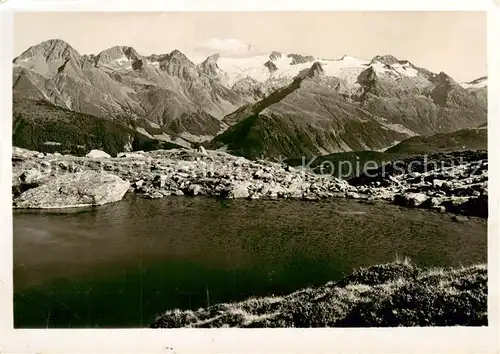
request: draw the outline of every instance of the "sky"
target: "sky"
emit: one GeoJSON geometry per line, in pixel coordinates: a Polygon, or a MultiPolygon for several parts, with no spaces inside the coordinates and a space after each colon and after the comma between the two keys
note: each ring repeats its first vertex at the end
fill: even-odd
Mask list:
{"type": "Polygon", "coordinates": [[[115,12],[17,12],[14,19],[14,54],[18,55],[29,47],[48,39],[58,38],[66,41],[82,54],[97,53],[115,45],[133,46],[142,55],[167,53],[177,48],[192,58],[217,53],[228,56],[241,56],[268,53],[272,50],[310,55],[320,58],[340,58],[345,54],[362,59],[370,59],[376,55],[390,54],[435,72],[443,71],[460,81],[468,81],[487,75],[487,63],[486,12],[349,12],[143,12],[139,13],[115,12]]]}

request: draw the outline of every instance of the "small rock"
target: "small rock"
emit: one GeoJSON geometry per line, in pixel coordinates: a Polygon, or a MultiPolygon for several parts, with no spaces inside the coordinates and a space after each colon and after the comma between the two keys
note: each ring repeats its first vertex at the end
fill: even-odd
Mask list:
{"type": "Polygon", "coordinates": [[[201,146],[198,148],[198,152],[203,154],[206,155],[207,153],[206,149],[202,146],[201,146]]]}
{"type": "Polygon", "coordinates": [[[154,192],[150,192],[144,196],[150,199],[156,199],[163,198],[164,196],[163,194],[158,191],[152,191],[154,192]]]}
{"type": "Polygon", "coordinates": [[[415,207],[419,206],[423,203],[429,199],[429,198],[426,194],[420,193],[408,193],[406,194],[400,195],[396,195],[394,201],[395,204],[406,206],[415,207]]]}
{"type": "Polygon", "coordinates": [[[160,188],[164,188],[166,185],[167,179],[168,181],[168,176],[164,175],[156,175],[154,179],[153,178],[153,183],[156,187],[160,188]]]}
{"type": "Polygon", "coordinates": [[[437,188],[448,187],[447,181],[444,180],[434,179],[432,182],[434,188],[437,188]]]}
{"type": "Polygon", "coordinates": [[[187,178],[191,175],[190,174],[183,172],[176,172],[175,176],[173,177],[177,177],[175,178],[179,179],[187,178]]]}
{"type": "Polygon", "coordinates": [[[80,165],[70,164],[68,167],[68,171],[72,173],[76,173],[84,171],[83,170],[80,165]]]}
{"type": "Polygon", "coordinates": [[[401,181],[395,177],[391,175],[388,175],[388,179],[393,182],[393,183],[397,185],[401,185],[401,181]]]}
{"type": "Polygon", "coordinates": [[[447,198],[433,197],[430,200],[430,206],[433,207],[439,207],[446,199],[447,198]]]}
{"type": "Polygon", "coordinates": [[[270,173],[263,173],[260,178],[266,181],[270,181],[272,180],[274,176],[270,173]]]}
{"type": "Polygon", "coordinates": [[[303,199],[306,200],[311,201],[315,201],[319,200],[319,197],[317,195],[310,193],[311,194],[307,194],[303,196],[303,199]]]}
{"type": "Polygon", "coordinates": [[[142,152],[121,152],[117,154],[118,159],[119,158],[130,158],[145,159],[146,157],[146,155],[142,152]]]}
{"type": "Polygon", "coordinates": [[[181,190],[176,190],[173,194],[173,195],[178,196],[184,196],[184,192],[181,190]]]}
{"type": "Polygon", "coordinates": [[[265,172],[262,170],[258,170],[254,172],[253,177],[253,178],[258,179],[262,178],[261,177],[265,172]]]}
{"type": "Polygon", "coordinates": [[[347,191],[346,193],[345,191],[345,196],[348,198],[356,199],[360,199],[361,197],[358,193],[349,191],[347,191]]]}
{"type": "Polygon", "coordinates": [[[441,205],[437,206],[434,206],[431,208],[437,211],[442,213],[446,212],[446,207],[441,205]]]}
{"type": "Polygon", "coordinates": [[[230,198],[247,198],[251,195],[250,194],[248,190],[249,184],[248,182],[242,182],[244,183],[239,183],[232,185],[227,193],[230,198]]]}

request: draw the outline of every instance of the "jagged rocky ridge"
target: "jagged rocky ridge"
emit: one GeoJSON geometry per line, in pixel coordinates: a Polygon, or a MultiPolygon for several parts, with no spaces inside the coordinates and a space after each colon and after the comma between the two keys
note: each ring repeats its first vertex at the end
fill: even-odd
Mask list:
{"type": "Polygon", "coordinates": [[[487,154],[479,152],[464,152],[447,155],[438,155],[397,161],[348,181],[337,178],[330,174],[317,174],[306,168],[294,168],[283,164],[263,160],[253,161],[218,151],[179,149],[121,153],[115,158],[109,157],[95,150],[87,157],[34,152],[15,147],[13,154],[13,184],[14,206],[25,207],[38,207],[50,204],[51,194],[33,194],[48,200],[27,199],[31,194],[30,190],[58,184],[60,175],[65,177],[65,183],[71,183],[71,176],[78,179],[78,173],[90,170],[115,175],[130,184],[130,191],[148,198],[159,198],[181,195],[258,199],[263,198],[297,198],[307,200],[336,197],[357,199],[369,201],[384,200],[408,207],[421,207],[473,216],[488,217],[488,199],[487,154]]]}
{"type": "MultiPolygon", "coordinates": [[[[461,129],[475,128],[487,120],[487,106],[485,101],[465,89],[444,73],[437,75],[416,67],[405,61],[397,61],[399,69],[405,67],[413,69],[412,75],[394,77],[393,69],[387,63],[381,68],[377,68],[380,64],[373,65],[360,73],[357,79],[358,91],[348,97],[339,89],[345,82],[334,77],[326,76],[322,64],[317,61],[289,85],[276,91],[252,105],[243,108],[224,118],[224,122],[232,126],[214,139],[211,146],[223,147],[232,153],[254,159],[260,156],[294,158],[315,156],[344,151],[380,150],[413,136],[446,133],[461,129]]],[[[374,58],[376,64],[381,58],[374,58]]]]}
{"type": "Polygon", "coordinates": [[[216,304],[207,308],[201,308],[195,311],[177,309],[168,311],[159,317],[151,324],[150,328],[178,328],[182,327],[201,328],[239,327],[247,328],[272,327],[276,328],[291,327],[367,327],[430,326],[484,326],[488,325],[487,306],[487,268],[484,264],[452,269],[422,269],[406,261],[396,261],[392,263],[358,269],[338,282],[331,282],[319,287],[302,289],[288,295],[251,298],[241,302],[216,304]]]}
{"type": "Polygon", "coordinates": [[[132,119],[144,130],[156,130],[151,136],[158,140],[187,143],[210,138],[225,127],[219,120],[226,115],[252,99],[232,92],[230,88],[213,79],[210,65],[196,65],[178,50],[156,57],[142,57],[131,47],[115,46],[96,55],[82,56],[66,42],[59,40],[49,40],[27,50],[14,60],[14,80],[13,89],[15,97],[24,99],[43,100],[67,109],[96,116],[121,120],[132,119]]]}
{"type": "MultiPolygon", "coordinates": [[[[298,157],[302,154],[326,154],[335,152],[385,148],[414,135],[437,133],[475,127],[486,121],[486,79],[460,85],[444,73],[436,74],[389,55],[373,57],[369,62],[345,56],[340,59],[319,59],[306,55],[275,52],[263,57],[231,59],[213,55],[198,63],[192,61],[177,49],[165,54],[142,55],[130,46],[115,46],[95,55],[82,55],[63,40],[48,40],[30,48],[14,60],[14,103],[24,101],[48,102],[55,106],[121,123],[151,140],[186,146],[210,140],[215,136],[214,143],[231,152],[251,158],[266,156],[298,157]]],[[[55,140],[53,131],[39,124],[38,129],[47,142],[64,143],[55,140]]],[[[39,149],[40,143],[31,144],[14,131],[14,137],[26,148],[39,149]]],[[[106,136],[101,136],[101,149],[107,149],[106,136]]],[[[34,121],[38,119],[36,108],[30,114],[34,121]]],[[[99,146],[86,146],[86,152],[99,146]]]]}
{"type": "Polygon", "coordinates": [[[396,127],[385,124],[383,119],[348,102],[331,88],[339,80],[331,79],[327,80],[322,77],[322,66],[316,63],[304,76],[298,78],[290,85],[274,92],[262,100],[249,107],[245,107],[226,117],[223,121],[229,124],[237,122],[226,131],[215,138],[210,146],[214,148],[223,148],[232,153],[253,159],[261,157],[284,158],[321,155],[331,152],[374,149],[385,148],[412,135],[402,127],[396,127]]]}

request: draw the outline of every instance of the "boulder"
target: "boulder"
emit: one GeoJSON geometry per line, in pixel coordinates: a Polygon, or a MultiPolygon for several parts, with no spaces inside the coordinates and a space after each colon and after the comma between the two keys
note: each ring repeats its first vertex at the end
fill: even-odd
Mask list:
{"type": "Polygon", "coordinates": [[[375,190],[371,197],[371,199],[379,199],[391,201],[394,200],[394,192],[386,188],[381,188],[376,190],[375,190]]]}
{"type": "Polygon", "coordinates": [[[449,186],[448,181],[436,179],[435,178],[432,182],[433,187],[436,188],[449,188],[449,186]]]}
{"type": "Polygon", "coordinates": [[[403,194],[395,195],[394,199],[394,203],[400,205],[413,207],[417,207],[426,202],[429,198],[426,194],[420,193],[405,193],[407,194],[403,194]]]}
{"type": "Polygon", "coordinates": [[[432,208],[435,208],[440,206],[449,198],[443,197],[434,197],[430,198],[429,206],[432,208]]]}
{"type": "Polygon", "coordinates": [[[201,145],[198,149],[198,152],[202,154],[206,155],[207,153],[206,149],[202,146],[201,145]]]}
{"type": "Polygon", "coordinates": [[[87,158],[110,158],[111,156],[105,152],[100,150],[94,149],[87,154],[86,155],[87,158]]]}
{"type": "Polygon", "coordinates": [[[286,196],[292,198],[302,198],[309,185],[305,183],[293,183],[288,187],[287,191],[286,196]]]}
{"type": "Polygon", "coordinates": [[[29,150],[22,148],[16,147],[12,147],[12,160],[15,161],[23,161],[31,159],[29,158],[34,158],[38,157],[40,153],[36,151],[29,150]]]}
{"type": "Polygon", "coordinates": [[[190,184],[188,188],[188,193],[191,195],[195,196],[201,194],[201,193],[203,189],[200,185],[196,184],[190,184]]]}
{"type": "Polygon", "coordinates": [[[72,174],[67,174],[60,176],[54,180],[38,187],[27,190],[14,200],[14,206],[18,208],[58,208],[92,206],[101,205],[121,200],[124,195],[127,191],[130,185],[128,181],[123,180],[117,176],[110,174],[97,172],[91,170],[72,174]]]}
{"type": "Polygon", "coordinates": [[[250,183],[246,182],[242,182],[240,183],[235,183],[230,186],[229,187],[226,191],[225,196],[229,198],[248,198],[250,195],[248,188],[250,184],[250,183]]]}
{"type": "Polygon", "coordinates": [[[24,171],[19,177],[20,182],[24,184],[34,184],[38,182],[42,179],[43,176],[41,172],[34,168],[31,168],[31,169],[24,171]]]}
{"type": "Polygon", "coordinates": [[[166,185],[168,180],[168,176],[164,175],[156,175],[153,180],[153,185],[159,188],[165,188],[166,185]]]}

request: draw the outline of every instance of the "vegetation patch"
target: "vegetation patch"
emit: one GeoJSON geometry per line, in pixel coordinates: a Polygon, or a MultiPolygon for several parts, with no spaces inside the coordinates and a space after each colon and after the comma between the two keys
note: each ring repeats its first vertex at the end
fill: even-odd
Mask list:
{"type": "Polygon", "coordinates": [[[227,327],[391,327],[404,326],[484,326],[488,324],[487,315],[487,268],[484,264],[465,267],[442,269],[421,269],[406,259],[386,264],[362,268],[355,271],[338,282],[330,282],[320,287],[303,289],[288,295],[280,297],[275,296],[249,299],[241,302],[220,304],[196,310],[171,310],[158,317],[150,327],[155,328],[196,327],[200,328],[227,327]]]}
{"type": "Polygon", "coordinates": [[[180,146],[173,144],[151,139],[135,130],[136,122],[130,118],[128,122],[123,120],[110,120],[72,111],[52,104],[48,102],[14,98],[13,125],[12,139],[15,146],[37,151],[51,153],[55,152],[83,156],[93,149],[98,149],[106,152],[114,156],[120,152],[130,150],[151,150],[176,148],[180,146]]]}

